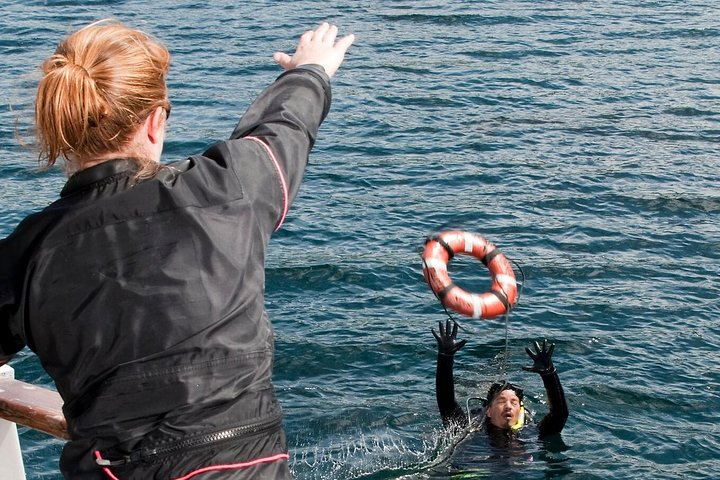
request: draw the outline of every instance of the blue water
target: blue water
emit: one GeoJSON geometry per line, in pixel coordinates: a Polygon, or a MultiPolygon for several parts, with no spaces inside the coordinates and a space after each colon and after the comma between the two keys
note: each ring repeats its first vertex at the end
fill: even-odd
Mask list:
{"type": "MultiPolygon", "coordinates": [[[[720,12],[714,2],[697,0],[529,1],[231,1],[227,0],[3,1],[0,28],[0,237],[9,234],[20,219],[55,199],[64,182],[61,172],[37,173],[34,152],[27,148],[38,65],[69,30],[110,15],[159,36],[174,54],[170,81],[173,114],[163,159],[177,160],[227,136],[253,97],[280,72],[269,57],[274,50],[291,50],[302,31],[327,18],[358,37],[334,82],[334,104],[319,136],[302,189],[285,226],[273,239],[267,264],[267,304],[277,335],[275,382],[284,409],[293,469],[298,479],[366,479],[427,478],[430,467],[444,457],[451,442],[442,432],[434,398],[435,341],[429,331],[445,315],[422,278],[419,251],[425,236],[451,227],[476,232],[490,239],[523,268],[526,277],[521,301],[507,322],[461,320],[468,343],[455,362],[459,396],[483,395],[490,381],[504,374],[525,387],[530,409],[540,416],[547,410],[540,378],[520,370],[527,360],[522,348],[545,336],[557,344],[555,358],[571,410],[560,448],[531,445],[528,458],[505,465],[501,476],[488,459],[475,478],[580,479],[717,478],[720,471],[720,304],[720,12]]],[[[61,443],[40,433],[20,429],[29,479],[56,479],[61,443]]],[[[468,289],[485,290],[486,275],[481,265],[458,259],[450,270],[468,289]]],[[[25,351],[13,363],[18,379],[50,386],[34,355],[25,351]]]]}

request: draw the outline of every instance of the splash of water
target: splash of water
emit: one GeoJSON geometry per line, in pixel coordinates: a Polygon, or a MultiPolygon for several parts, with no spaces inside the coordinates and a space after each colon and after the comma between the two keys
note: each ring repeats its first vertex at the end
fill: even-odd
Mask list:
{"type": "Polygon", "coordinates": [[[365,478],[371,476],[375,478],[381,472],[396,478],[411,471],[418,472],[436,463],[438,458],[443,456],[442,452],[450,446],[451,440],[445,431],[434,430],[425,434],[419,439],[402,438],[395,432],[389,430],[384,432],[360,433],[359,438],[332,438],[324,445],[299,446],[291,450],[291,460],[290,467],[297,479],[334,480],[340,478],[351,480],[365,478]]]}

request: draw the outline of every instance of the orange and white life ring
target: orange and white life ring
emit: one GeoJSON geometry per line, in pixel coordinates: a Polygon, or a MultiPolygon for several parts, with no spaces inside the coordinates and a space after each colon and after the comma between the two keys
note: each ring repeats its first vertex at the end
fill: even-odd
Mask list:
{"type": "Polygon", "coordinates": [[[423,274],[427,282],[443,305],[443,306],[463,315],[474,318],[490,318],[507,313],[514,306],[518,291],[515,275],[510,263],[495,245],[478,235],[461,231],[445,231],[427,240],[422,256],[423,262],[423,274]],[[454,283],[448,273],[448,264],[455,254],[471,255],[484,263],[490,271],[492,284],[489,291],[479,294],[466,291],[454,283]]]}

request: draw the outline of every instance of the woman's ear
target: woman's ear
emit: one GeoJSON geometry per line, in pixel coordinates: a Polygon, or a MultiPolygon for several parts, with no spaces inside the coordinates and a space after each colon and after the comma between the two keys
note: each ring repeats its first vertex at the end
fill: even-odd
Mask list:
{"type": "Polygon", "coordinates": [[[145,124],[148,139],[152,144],[162,143],[164,139],[166,116],[166,112],[164,107],[158,106],[153,111],[147,118],[145,124]]]}

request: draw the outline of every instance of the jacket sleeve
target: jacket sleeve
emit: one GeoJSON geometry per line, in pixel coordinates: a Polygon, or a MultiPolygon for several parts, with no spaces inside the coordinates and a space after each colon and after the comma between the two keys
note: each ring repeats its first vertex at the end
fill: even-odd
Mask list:
{"type": "Polygon", "coordinates": [[[242,117],[228,140],[214,145],[204,152],[203,156],[231,169],[241,183],[242,197],[255,206],[255,214],[262,225],[269,225],[270,231],[279,229],[300,186],[306,165],[320,125],[329,111],[331,100],[330,80],[321,66],[304,65],[283,73],[257,97],[242,117]]]}
{"type": "Polygon", "coordinates": [[[568,408],[563,389],[560,382],[556,369],[553,367],[551,371],[546,373],[540,374],[546,391],[550,410],[538,424],[539,436],[542,437],[560,433],[564,427],[569,414],[568,408]]]}
{"type": "Polygon", "coordinates": [[[29,250],[32,246],[33,241],[40,236],[40,229],[28,227],[30,217],[19,225],[11,235],[4,239],[0,239],[0,364],[5,363],[16,353],[25,347],[28,340],[25,335],[22,302],[25,276],[30,267],[28,266],[29,250]]]}
{"type": "MultiPolygon", "coordinates": [[[[17,309],[14,291],[11,281],[11,276],[10,272],[6,272],[5,263],[0,266],[1,273],[0,280],[0,365],[6,363],[10,356],[22,349],[24,343],[17,333],[15,326],[17,317],[14,313],[17,309]]],[[[0,252],[5,254],[3,247],[3,241],[0,241],[0,252]]]]}
{"type": "Polygon", "coordinates": [[[438,353],[437,359],[436,382],[436,394],[437,402],[444,426],[449,428],[454,426],[465,427],[468,422],[467,416],[455,399],[453,370],[454,362],[454,356],[441,353],[438,353]]]}
{"type": "MultiPolygon", "coordinates": [[[[276,231],[281,226],[291,204],[299,189],[310,152],[314,145],[319,127],[329,111],[331,102],[331,91],[329,78],[322,67],[313,65],[305,65],[285,72],[259,95],[243,116],[234,130],[228,143],[239,142],[245,143],[252,142],[255,148],[273,170],[275,178],[271,186],[257,186],[255,181],[242,187],[250,196],[257,195],[267,199],[269,192],[274,192],[271,202],[277,204],[277,216],[274,227],[276,231]]],[[[239,171],[238,176],[242,179],[248,172],[239,171]]]]}

